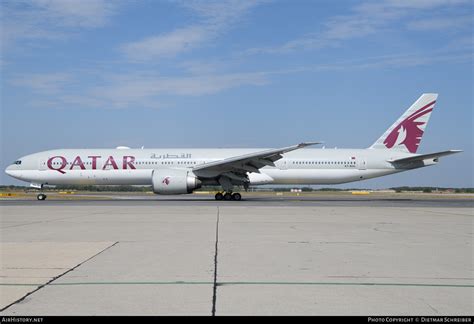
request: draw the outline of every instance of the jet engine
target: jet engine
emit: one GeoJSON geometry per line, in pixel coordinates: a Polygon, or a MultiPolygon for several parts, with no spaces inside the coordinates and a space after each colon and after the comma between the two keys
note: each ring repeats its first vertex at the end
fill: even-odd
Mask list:
{"type": "Polygon", "coordinates": [[[185,194],[192,193],[192,191],[201,187],[201,182],[192,172],[187,170],[173,169],[165,169],[163,170],[154,170],[152,176],[152,182],[153,192],[157,194],[164,194],[162,195],[171,194],[185,194]]]}

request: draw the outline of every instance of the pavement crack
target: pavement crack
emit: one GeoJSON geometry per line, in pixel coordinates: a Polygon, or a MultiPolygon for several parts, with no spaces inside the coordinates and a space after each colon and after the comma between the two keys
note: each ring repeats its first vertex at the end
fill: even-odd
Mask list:
{"type": "Polygon", "coordinates": [[[218,251],[219,229],[219,222],[220,212],[219,207],[217,207],[216,226],[215,246],[214,261],[214,270],[213,287],[212,308],[212,316],[215,316],[216,311],[217,293],[217,275],[218,255],[218,251]]]}
{"type": "Polygon", "coordinates": [[[64,217],[47,220],[43,220],[26,223],[12,225],[8,226],[0,227],[0,229],[4,229],[18,227],[31,225],[38,224],[48,223],[58,221],[66,220],[76,218],[91,216],[99,214],[103,214],[101,213],[93,213],[84,215],[79,215],[64,217]]]}
{"type": "Polygon", "coordinates": [[[83,264],[89,261],[119,243],[118,241],[93,255],[87,259],[81,262],[75,266],[57,276],[52,278],[52,279],[45,283],[40,285],[35,289],[31,291],[21,298],[9,304],[3,308],[0,309],[0,313],[4,311],[10,307],[22,301],[29,296],[46,286],[51,284],[58,279],[62,277],[68,273],[74,270],[83,264]]]}
{"type": "Polygon", "coordinates": [[[439,311],[434,307],[428,303],[425,299],[421,298],[419,299],[424,303],[433,311],[434,311],[435,314],[439,315],[439,311]]]}

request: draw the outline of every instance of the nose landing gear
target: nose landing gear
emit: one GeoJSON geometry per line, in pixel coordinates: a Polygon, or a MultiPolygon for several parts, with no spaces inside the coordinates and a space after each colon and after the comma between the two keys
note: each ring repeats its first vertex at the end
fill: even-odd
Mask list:
{"type": "Polygon", "coordinates": [[[37,200],[46,200],[47,196],[44,194],[41,193],[37,195],[37,200]]]}
{"type": "Polygon", "coordinates": [[[41,192],[43,188],[43,184],[35,183],[31,183],[29,187],[39,191],[41,193],[38,193],[37,198],[37,200],[46,200],[47,197],[46,194],[45,194],[41,192]]]}

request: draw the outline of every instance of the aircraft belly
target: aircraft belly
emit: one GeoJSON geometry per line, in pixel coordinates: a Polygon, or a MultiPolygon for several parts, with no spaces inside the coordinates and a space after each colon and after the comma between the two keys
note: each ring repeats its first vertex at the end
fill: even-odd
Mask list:
{"type": "Polygon", "coordinates": [[[265,173],[274,179],[273,184],[335,184],[355,181],[360,180],[360,176],[364,173],[360,170],[330,170],[300,169],[294,170],[265,170],[265,173]]]}
{"type": "Polygon", "coordinates": [[[271,184],[311,184],[315,185],[322,184],[338,184],[351,182],[369,179],[399,172],[398,170],[388,169],[369,169],[365,170],[353,169],[349,170],[333,169],[298,169],[280,170],[276,169],[273,170],[269,169],[264,172],[274,180],[271,184]]]}

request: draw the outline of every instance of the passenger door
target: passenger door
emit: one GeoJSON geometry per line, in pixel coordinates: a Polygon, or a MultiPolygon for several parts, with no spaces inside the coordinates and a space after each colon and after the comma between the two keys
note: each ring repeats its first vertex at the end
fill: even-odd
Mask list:
{"type": "Polygon", "coordinates": [[[38,169],[41,171],[47,170],[47,163],[46,159],[42,159],[42,157],[38,162],[38,169]]]}
{"type": "Polygon", "coordinates": [[[358,163],[357,161],[358,169],[361,170],[366,170],[367,168],[367,161],[366,157],[360,157],[362,158],[358,158],[358,163]]]}

